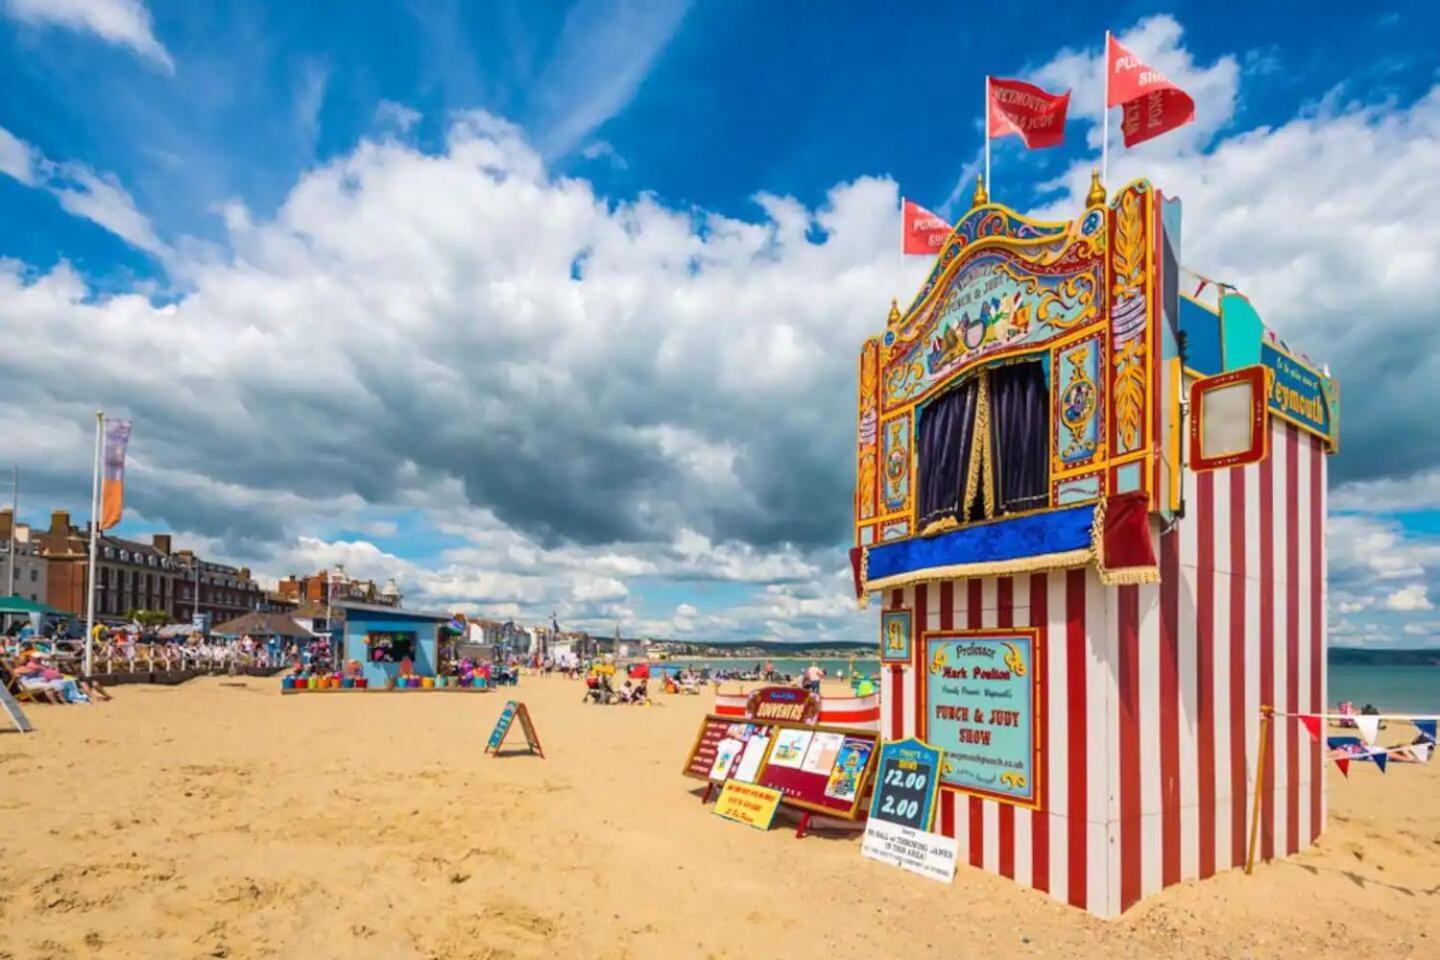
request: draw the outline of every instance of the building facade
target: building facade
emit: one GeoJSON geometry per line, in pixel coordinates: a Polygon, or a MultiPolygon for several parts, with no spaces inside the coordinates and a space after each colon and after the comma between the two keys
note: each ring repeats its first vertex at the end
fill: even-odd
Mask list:
{"type": "MultiPolygon", "coordinates": [[[[140,611],[160,612],[172,621],[188,621],[197,613],[208,615],[213,624],[264,608],[265,593],[254,581],[249,570],[203,560],[188,550],[174,551],[170,534],[154,534],[149,544],[102,534],[96,545],[95,615],[98,621],[127,621],[140,611]]],[[[82,617],[86,615],[89,562],[89,528],[72,525],[68,512],[54,511],[47,530],[31,533],[32,545],[46,568],[39,578],[46,586],[39,598],[59,610],[82,617]]]]}
{"type": "Polygon", "coordinates": [[[352,578],[338,565],[333,571],[322,570],[313,575],[297,576],[293,574],[278,582],[277,593],[281,601],[296,603],[358,603],[389,607],[400,607],[403,597],[393,578],[380,587],[372,580],[352,578]],[[327,597],[327,582],[331,588],[327,597]]]}
{"type": "MultiPolygon", "coordinates": [[[[268,606],[266,593],[253,579],[248,568],[231,566],[197,558],[191,550],[176,551],[173,557],[178,572],[174,594],[174,602],[169,612],[175,621],[193,620],[197,615],[207,617],[210,624],[220,624],[250,612],[261,611],[268,606]]],[[[170,538],[165,537],[167,549],[170,538]]]]}
{"type": "MultiPolygon", "coordinates": [[[[96,550],[97,574],[95,583],[96,617],[102,620],[124,620],[139,611],[157,611],[169,615],[173,609],[177,571],[175,561],[169,554],[169,535],[156,535],[153,543],[147,544],[101,534],[96,550]]],[[[47,563],[47,602],[58,609],[81,617],[87,614],[86,594],[89,566],[89,530],[72,525],[68,512],[56,511],[51,514],[50,528],[36,537],[47,563]]]]}
{"type": "Polygon", "coordinates": [[[11,593],[35,602],[47,603],[47,564],[40,552],[32,530],[28,524],[18,524],[13,531],[15,542],[14,558],[10,555],[13,517],[8,509],[0,512],[0,595],[11,593]],[[12,561],[14,565],[13,586],[12,590],[11,571],[12,561]]]}

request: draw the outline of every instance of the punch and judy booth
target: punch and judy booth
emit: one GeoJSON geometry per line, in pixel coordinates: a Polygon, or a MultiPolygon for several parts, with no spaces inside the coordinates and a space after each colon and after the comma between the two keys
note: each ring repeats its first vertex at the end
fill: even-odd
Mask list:
{"type": "MultiPolygon", "coordinates": [[[[1292,711],[1322,711],[1325,703],[1325,469],[1337,441],[1338,394],[1327,372],[1277,340],[1244,297],[1181,271],[1180,203],[1139,181],[1109,198],[1096,182],[1077,220],[1033,222],[978,194],[908,309],[893,308],[882,334],[866,341],[860,356],[855,572],[858,597],[877,600],[883,676],[880,723],[885,739],[918,737],[945,751],[935,830],[957,839],[960,861],[1016,880],[1097,915],[1114,916],[1170,884],[1242,865],[1254,796],[1262,703],[1292,711]]],[[[1261,857],[1291,854],[1316,840],[1326,815],[1319,747],[1291,723],[1270,730],[1259,807],[1261,857]]]]}

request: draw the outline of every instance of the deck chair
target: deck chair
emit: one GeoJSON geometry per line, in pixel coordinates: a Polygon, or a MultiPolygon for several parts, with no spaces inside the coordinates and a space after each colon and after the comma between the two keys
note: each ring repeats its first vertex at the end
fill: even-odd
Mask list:
{"type": "Polygon", "coordinates": [[[0,680],[11,693],[17,701],[37,703],[44,702],[56,704],[64,703],[58,692],[48,688],[40,689],[34,689],[24,686],[15,672],[13,661],[5,658],[0,658],[0,680]]]}

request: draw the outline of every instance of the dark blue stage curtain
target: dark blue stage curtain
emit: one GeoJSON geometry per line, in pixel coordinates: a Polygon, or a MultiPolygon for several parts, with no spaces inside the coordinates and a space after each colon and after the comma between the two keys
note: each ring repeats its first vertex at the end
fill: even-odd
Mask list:
{"type": "Polygon", "coordinates": [[[949,516],[963,522],[966,518],[962,503],[973,435],[978,393],[978,378],[972,378],[927,404],[920,413],[917,441],[917,461],[919,496],[919,530],[931,523],[949,516]]]}
{"type": "Polygon", "coordinates": [[[1051,423],[1048,382],[1041,362],[1033,361],[1007,365],[990,371],[991,409],[990,423],[998,513],[1015,513],[1047,506],[1050,462],[1049,435],[1051,423]]]}

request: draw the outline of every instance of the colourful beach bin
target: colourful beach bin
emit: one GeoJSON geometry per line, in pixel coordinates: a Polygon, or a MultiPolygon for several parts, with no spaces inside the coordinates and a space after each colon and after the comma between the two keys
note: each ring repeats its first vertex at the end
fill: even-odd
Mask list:
{"type": "Polygon", "coordinates": [[[311,690],[319,689],[319,678],[313,676],[308,678],[307,688],[311,690]]]}
{"type": "Polygon", "coordinates": [[[282,689],[288,689],[293,690],[295,686],[294,677],[287,676],[282,678],[282,689]]]}
{"type": "Polygon", "coordinates": [[[354,679],[348,677],[343,679],[342,683],[342,687],[346,689],[353,689],[355,684],[354,679]]]}
{"type": "Polygon", "coordinates": [[[421,683],[422,688],[429,689],[433,689],[435,686],[435,682],[433,678],[429,677],[423,677],[421,683]]]}

